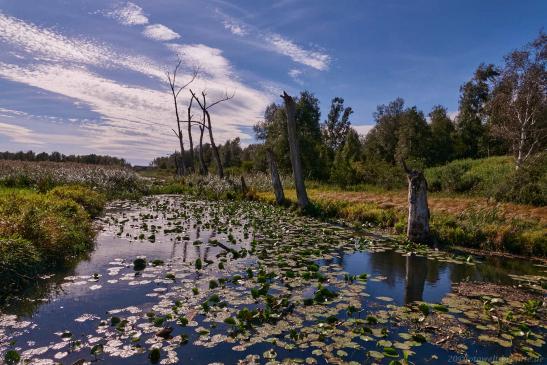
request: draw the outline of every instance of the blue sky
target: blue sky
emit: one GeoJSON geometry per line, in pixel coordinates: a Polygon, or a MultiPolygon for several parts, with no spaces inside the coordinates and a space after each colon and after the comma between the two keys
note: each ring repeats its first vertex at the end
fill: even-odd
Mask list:
{"type": "MultiPolygon", "coordinates": [[[[361,134],[369,130],[376,106],[399,97],[427,112],[437,103],[456,113],[460,86],[481,62],[501,63],[503,55],[533,39],[547,20],[547,1],[462,0],[446,1],[421,0],[413,1],[298,1],[150,0],[146,1],[66,0],[0,0],[0,150],[59,151],[65,153],[102,153],[123,157],[134,163],[146,163],[154,157],[172,152],[177,147],[172,131],[174,116],[164,73],[182,58],[183,81],[197,65],[202,72],[192,86],[196,91],[206,90],[211,101],[235,90],[235,99],[213,108],[212,115],[218,141],[239,136],[244,144],[254,141],[250,126],[260,120],[265,106],[272,101],[280,102],[281,89],[294,94],[305,88],[315,93],[321,102],[324,117],[333,96],[342,96],[355,112],[351,121],[361,134]]],[[[181,105],[188,102],[187,94],[182,92],[181,105]]]]}

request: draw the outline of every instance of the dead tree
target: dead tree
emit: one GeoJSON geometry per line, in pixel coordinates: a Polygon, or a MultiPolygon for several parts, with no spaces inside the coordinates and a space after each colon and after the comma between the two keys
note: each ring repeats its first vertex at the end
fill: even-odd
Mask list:
{"type": "Polygon", "coordinates": [[[272,150],[269,147],[267,150],[267,156],[271,174],[272,182],[276,199],[276,203],[280,205],[284,204],[285,200],[283,188],[280,177],[278,172],[277,163],[275,159],[275,156],[272,150]]]}
{"type": "Polygon", "coordinates": [[[200,130],[199,151],[200,171],[202,175],[207,175],[208,173],[208,169],[205,163],[205,161],[203,151],[203,139],[205,128],[204,122],[202,122],[204,123],[199,125],[200,130]]]}
{"type": "Polygon", "coordinates": [[[187,121],[188,135],[189,141],[190,163],[190,167],[191,171],[195,171],[194,166],[194,148],[192,134],[192,115],[191,111],[193,102],[193,97],[191,97],[188,105],[187,112],[187,121]]]}
{"type": "Polygon", "coordinates": [[[429,217],[430,219],[427,197],[427,182],[422,172],[417,170],[410,170],[403,159],[402,162],[403,167],[407,175],[408,185],[408,202],[409,206],[408,214],[407,237],[410,241],[420,243],[430,243],[429,217]]]}
{"type": "Polygon", "coordinates": [[[218,148],[215,143],[214,138],[213,130],[212,129],[211,118],[209,110],[214,106],[220,103],[231,99],[235,96],[235,92],[231,95],[226,94],[224,97],[210,104],[207,104],[206,95],[207,95],[205,91],[202,91],[201,96],[202,96],[202,100],[190,89],[192,96],[202,110],[204,115],[203,125],[208,129],[211,146],[213,150],[213,154],[217,164],[218,173],[220,178],[224,178],[224,172],[218,148]]]}
{"type": "MultiPolygon", "coordinates": [[[[181,91],[190,85],[194,81],[198,73],[198,69],[194,70],[193,74],[190,80],[186,83],[179,87],[177,86],[176,82],[177,74],[183,61],[179,60],[172,74],[168,71],[166,74],[172,94],[177,124],[177,130],[172,129],[178,139],[181,152],[181,163],[179,166],[180,170],[177,170],[177,175],[186,175],[186,168],[184,160],[185,151],[181,123],[185,122],[180,119],[178,104],[178,97],[181,91]]],[[[189,117],[188,121],[188,128],[191,141],[191,120],[189,117]]],[[[189,111],[190,114],[190,108],[189,111]]]]}
{"type": "Polygon", "coordinates": [[[300,156],[299,145],[297,136],[296,117],[296,105],[294,99],[284,91],[281,96],[284,100],[287,117],[288,138],[290,150],[290,156],[295,184],[299,208],[304,209],[308,206],[309,202],[305,186],[300,156]]]}

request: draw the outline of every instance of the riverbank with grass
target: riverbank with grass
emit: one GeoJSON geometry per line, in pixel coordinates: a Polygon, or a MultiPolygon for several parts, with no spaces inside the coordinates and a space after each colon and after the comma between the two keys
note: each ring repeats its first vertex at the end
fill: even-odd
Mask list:
{"type": "MultiPolygon", "coordinates": [[[[508,203],[500,203],[484,197],[472,197],[460,194],[442,192],[429,194],[429,206],[431,213],[431,229],[439,246],[458,246],[481,250],[485,252],[503,252],[520,255],[543,257],[547,256],[547,207],[508,203]]],[[[395,234],[404,234],[407,222],[407,190],[383,190],[377,187],[360,187],[351,191],[312,182],[308,186],[308,194],[313,206],[308,213],[326,219],[342,219],[348,223],[395,234]]],[[[269,185],[268,176],[256,174],[244,177],[250,190],[243,195],[241,191],[238,178],[221,180],[215,177],[188,176],[183,179],[166,181],[156,189],[155,193],[188,193],[210,199],[242,199],[259,200],[274,204],[276,199],[269,185]]],[[[284,188],[288,206],[296,207],[296,195],[293,188],[284,188]]],[[[284,178],[284,185],[291,186],[290,179],[284,178]]]]}
{"type": "Polygon", "coordinates": [[[95,232],[93,225],[93,219],[101,214],[108,200],[119,198],[140,197],[148,192],[150,183],[129,169],[121,167],[92,165],[71,163],[10,161],[0,161],[0,275],[3,279],[0,285],[0,295],[11,294],[33,282],[40,275],[48,272],[90,251],[93,247],[95,232]]]}

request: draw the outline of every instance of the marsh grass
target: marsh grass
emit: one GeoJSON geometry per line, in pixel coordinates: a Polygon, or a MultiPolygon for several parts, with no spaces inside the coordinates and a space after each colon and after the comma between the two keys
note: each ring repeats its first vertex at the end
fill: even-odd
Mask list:
{"type": "Polygon", "coordinates": [[[95,233],[92,227],[91,214],[100,213],[105,203],[105,198],[94,191],[81,187],[68,187],[55,190],[48,194],[44,194],[28,189],[12,189],[6,188],[0,189],[0,263],[0,275],[3,279],[0,288],[0,293],[19,288],[35,280],[36,275],[86,252],[92,247],[95,233]]]}
{"type": "Polygon", "coordinates": [[[128,198],[141,196],[149,191],[150,180],[142,177],[129,168],[114,166],[107,166],[60,162],[39,162],[0,160],[0,186],[15,188],[28,188],[45,193],[58,186],[71,185],[78,185],[94,189],[104,194],[109,198],[128,198]]]}

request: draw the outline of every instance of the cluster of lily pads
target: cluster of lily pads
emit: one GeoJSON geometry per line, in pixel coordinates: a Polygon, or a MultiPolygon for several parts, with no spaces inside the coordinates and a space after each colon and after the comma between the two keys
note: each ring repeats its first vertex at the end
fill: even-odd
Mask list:
{"type": "MultiPolygon", "coordinates": [[[[134,357],[136,363],[174,364],[184,359],[185,354],[197,354],[206,349],[219,348],[216,363],[223,363],[225,358],[238,359],[240,364],[317,363],[356,364],[368,363],[403,364],[430,362],[444,364],[449,354],[460,354],[471,363],[468,353],[495,353],[498,357],[492,363],[507,363],[541,358],[546,326],[543,293],[534,280],[527,281],[536,291],[509,299],[462,290],[460,294],[449,294],[439,303],[415,302],[398,307],[389,296],[372,296],[366,291],[369,281],[383,281],[386,277],[364,272],[356,275],[346,272],[338,259],[347,254],[363,251],[375,253],[393,250],[403,255],[416,255],[459,265],[481,265],[470,257],[453,255],[423,246],[405,245],[390,239],[357,235],[354,231],[258,202],[202,201],[186,196],[148,197],[138,203],[124,202],[102,219],[102,225],[111,234],[135,243],[135,257],[111,261],[108,271],[113,278],[105,282],[99,275],[87,278],[69,278],[68,285],[80,282],[126,283],[132,285],[155,283],[156,287],[146,294],[152,305],[112,308],[105,316],[82,314],[76,321],[92,321],[96,325],[93,333],[76,334],[59,329],[59,343],[40,347],[26,346],[12,342],[23,327],[15,318],[0,321],[0,347],[6,363],[54,364],[69,355],[78,357],[81,364],[98,360],[115,364],[115,359],[134,357]],[[185,246],[184,254],[166,260],[138,255],[139,243],[163,245],[167,242],[185,246]]],[[[32,322],[24,324],[31,332],[32,322]]]]}

